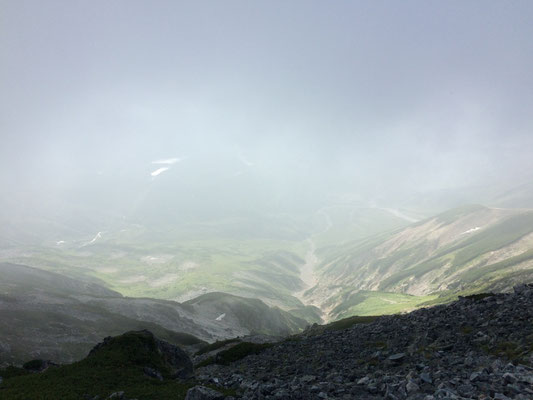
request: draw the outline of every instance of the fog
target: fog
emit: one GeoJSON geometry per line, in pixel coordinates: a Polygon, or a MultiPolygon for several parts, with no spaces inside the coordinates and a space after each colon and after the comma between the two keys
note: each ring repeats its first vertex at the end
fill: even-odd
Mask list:
{"type": "Polygon", "coordinates": [[[527,181],[533,166],[533,113],[533,3],[529,1],[341,1],[333,2],[311,1],[186,1],[1,1],[0,25],[0,179],[4,217],[29,213],[58,216],[97,213],[124,217],[138,209],[200,215],[207,218],[261,211],[317,209],[334,196],[348,195],[366,204],[393,206],[424,192],[463,191],[527,181]]]}

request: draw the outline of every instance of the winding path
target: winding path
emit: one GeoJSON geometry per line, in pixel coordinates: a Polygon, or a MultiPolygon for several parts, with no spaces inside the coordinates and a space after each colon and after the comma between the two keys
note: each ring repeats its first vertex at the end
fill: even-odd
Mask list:
{"type": "Polygon", "coordinates": [[[316,254],[316,245],[312,237],[326,232],[331,228],[333,224],[330,217],[324,209],[321,209],[316,213],[324,216],[326,220],[326,227],[318,233],[313,234],[306,240],[309,246],[305,256],[305,261],[300,270],[300,279],[304,284],[304,289],[292,294],[301,301],[305,306],[309,303],[305,300],[304,295],[307,290],[315,286],[318,282],[317,278],[314,272],[316,266],[319,260],[316,254]]]}

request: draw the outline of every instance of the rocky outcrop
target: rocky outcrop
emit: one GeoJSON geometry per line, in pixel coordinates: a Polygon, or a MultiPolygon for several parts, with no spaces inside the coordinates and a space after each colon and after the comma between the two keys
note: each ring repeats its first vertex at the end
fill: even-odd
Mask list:
{"type": "Polygon", "coordinates": [[[162,380],[164,375],[173,378],[187,379],[193,375],[193,365],[188,355],[179,347],[164,341],[157,338],[148,330],[128,332],[118,337],[106,337],[103,342],[96,345],[90,352],[88,358],[99,355],[97,354],[104,351],[113,352],[127,352],[132,362],[139,364],[143,367],[144,374],[162,380]]]}
{"type": "Polygon", "coordinates": [[[223,394],[219,392],[204,386],[195,386],[187,391],[186,395],[185,400],[219,400],[228,399],[223,394]]]}
{"type": "Polygon", "coordinates": [[[242,399],[379,399],[402,400],[469,399],[527,400],[533,398],[533,285],[523,285],[515,288],[515,293],[465,297],[449,305],[421,309],[405,315],[383,316],[368,324],[360,324],[344,330],[302,334],[271,347],[256,355],[252,355],[226,366],[212,365],[197,370],[197,378],[206,383],[212,383],[235,389],[242,399]]]}

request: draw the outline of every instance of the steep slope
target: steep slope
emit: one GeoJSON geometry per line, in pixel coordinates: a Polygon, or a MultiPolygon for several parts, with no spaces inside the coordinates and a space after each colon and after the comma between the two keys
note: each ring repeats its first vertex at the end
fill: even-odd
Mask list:
{"type": "Polygon", "coordinates": [[[533,394],[533,285],[517,287],[515,293],[479,296],[463,298],[452,304],[421,309],[406,315],[383,316],[375,318],[357,318],[323,327],[315,328],[234,362],[208,366],[197,370],[197,376],[205,382],[216,380],[223,386],[234,389],[245,399],[398,399],[407,400],[450,399],[509,399],[522,400],[531,399],[533,394]]]}
{"type": "Polygon", "coordinates": [[[193,313],[209,316],[214,320],[223,321],[231,325],[240,325],[247,329],[252,333],[286,336],[292,332],[301,330],[307,326],[308,322],[278,308],[270,308],[261,301],[257,299],[244,298],[224,293],[214,292],[197,297],[182,304],[195,312],[193,313]]]}
{"type": "Polygon", "coordinates": [[[207,341],[245,335],[259,331],[264,334],[275,335],[290,333],[304,328],[308,323],[285,312],[267,306],[259,300],[245,299],[233,296],[231,302],[226,302],[224,310],[228,315],[228,319],[220,318],[210,308],[213,304],[197,308],[171,301],[126,297],[93,283],[87,283],[62,276],[58,274],[20,265],[0,263],[0,321],[0,363],[19,363],[32,358],[47,358],[62,362],[69,362],[81,358],[102,336],[113,335],[129,330],[149,329],[162,338],[172,338],[182,344],[193,345],[207,341]],[[250,321],[249,315],[260,315],[260,321],[250,321]]]}
{"type": "MultiPolygon", "coordinates": [[[[115,338],[107,338],[79,362],[32,374],[14,369],[0,369],[0,394],[3,399],[78,399],[82,398],[133,399],[255,399],[404,399],[415,400],[438,399],[500,399],[529,400],[533,392],[533,325],[533,285],[522,285],[515,288],[515,293],[479,295],[461,299],[452,304],[422,309],[406,315],[352,318],[324,326],[317,326],[280,342],[265,345],[241,342],[220,352],[209,361],[195,366],[194,376],[186,381],[175,378],[190,376],[192,371],[190,360],[177,348],[156,338],[149,332],[128,332],[115,338]],[[216,384],[215,391],[187,388],[200,383],[209,386],[216,384]],[[210,396],[192,396],[192,391],[198,394],[209,392],[210,396]]],[[[209,346],[211,351],[218,351],[220,346],[209,346]]]]}
{"type": "MultiPolygon", "coordinates": [[[[370,296],[382,296],[391,292],[403,296],[397,299],[389,298],[389,302],[408,301],[408,296],[427,296],[441,292],[488,289],[493,290],[508,290],[515,284],[533,278],[533,211],[489,208],[475,205],[454,209],[414,224],[404,229],[339,246],[330,246],[319,250],[322,261],[317,272],[320,278],[317,286],[307,291],[305,295],[308,301],[329,311],[332,317],[346,316],[355,312],[355,307],[370,296]],[[356,294],[361,291],[370,291],[367,297],[356,294]]],[[[412,297],[412,306],[431,299],[427,297],[418,300],[412,297]]]]}

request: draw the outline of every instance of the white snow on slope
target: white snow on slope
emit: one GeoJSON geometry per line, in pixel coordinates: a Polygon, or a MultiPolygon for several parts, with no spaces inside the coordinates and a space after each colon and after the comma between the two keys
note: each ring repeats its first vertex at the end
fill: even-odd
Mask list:
{"type": "Polygon", "coordinates": [[[155,177],[168,170],[170,168],[168,167],[162,167],[152,172],[151,175],[153,177],[155,177]]]}
{"type": "Polygon", "coordinates": [[[96,240],[100,239],[102,235],[101,236],[102,232],[98,232],[92,240],[84,245],[85,246],[93,244],[96,240]]]}
{"type": "Polygon", "coordinates": [[[181,161],[182,159],[177,157],[175,158],[163,159],[152,161],[152,164],[158,164],[171,165],[181,161]]]}
{"type": "Polygon", "coordinates": [[[466,231],[461,233],[461,235],[466,234],[468,234],[476,231],[482,228],[480,227],[475,227],[473,228],[472,228],[466,231]]]}

